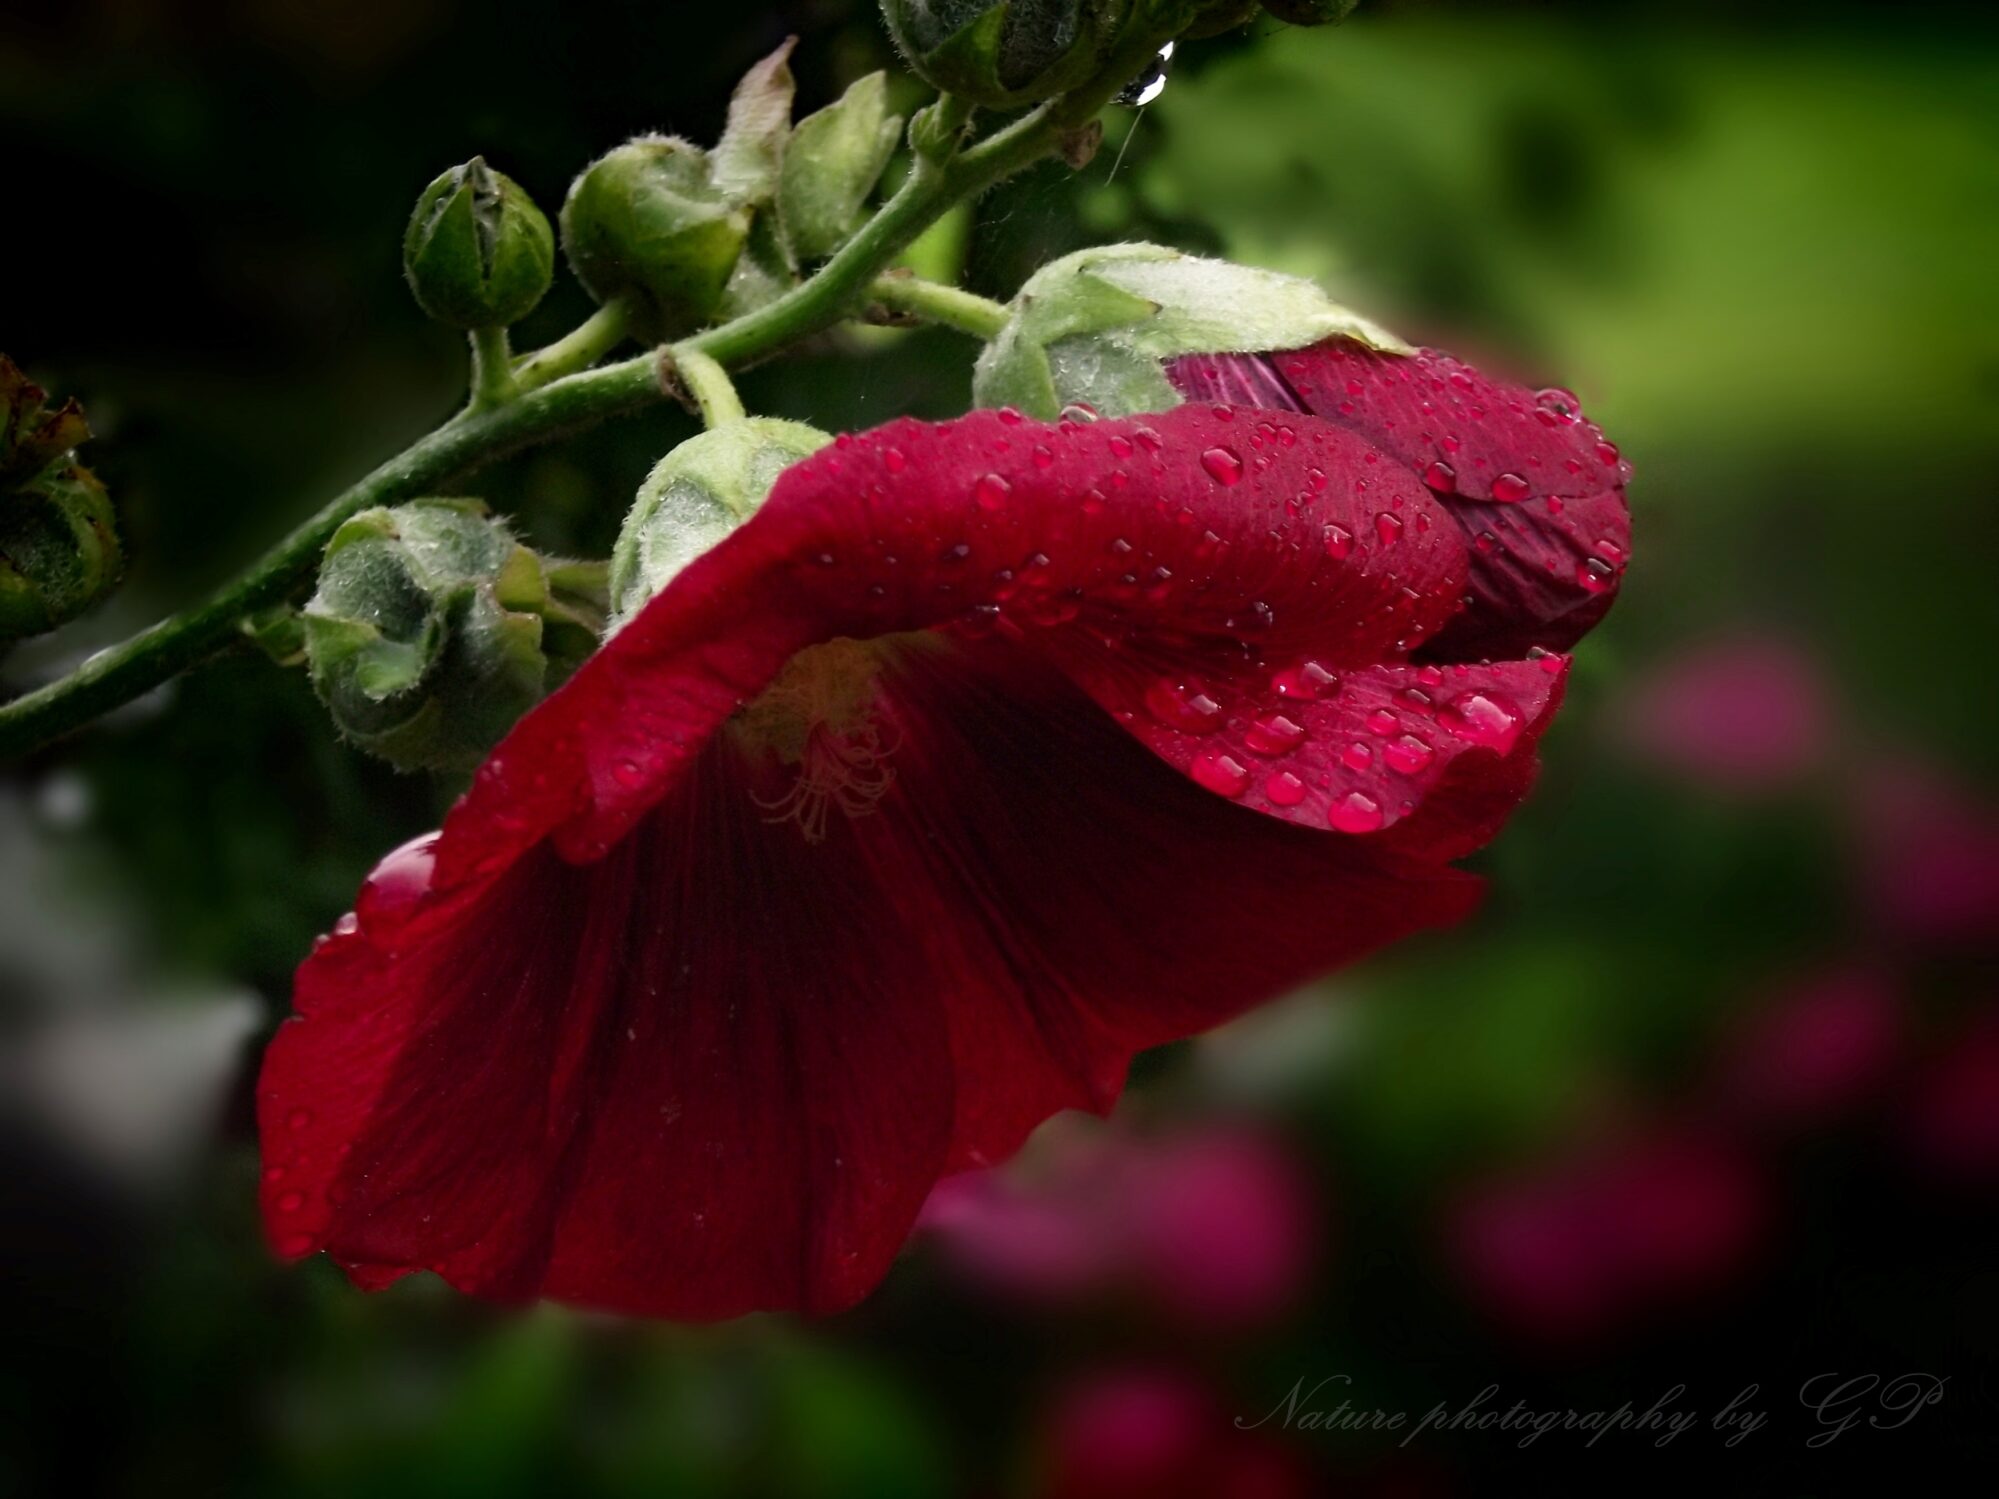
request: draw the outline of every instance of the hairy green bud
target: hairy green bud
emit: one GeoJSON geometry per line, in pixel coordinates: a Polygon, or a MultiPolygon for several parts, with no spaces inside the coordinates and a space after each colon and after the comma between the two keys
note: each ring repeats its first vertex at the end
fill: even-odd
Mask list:
{"type": "Polygon", "coordinates": [[[551,285],[554,255],[553,235],[548,221],[523,188],[476,157],[436,178],[419,198],[404,238],[404,269],[413,294],[428,316],[465,330],[509,326],[534,309],[551,285]]]}
{"type": "Polygon", "coordinates": [[[9,358],[0,354],[0,648],[25,637],[50,631],[80,614],[115,585],[123,563],[112,506],[103,484],[75,459],[74,449],[91,435],[84,415],[73,398],[50,411],[45,391],[28,380],[9,358]]]}
{"type": "Polygon", "coordinates": [[[641,484],[612,553],[609,576],[609,597],[615,626],[627,621],[683,568],[735,529],[763,502],[783,470],[832,441],[827,434],[802,424],[772,418],[750,418],[726,423],[683,442],[660,460],[641,484]]]}
{"type": "Polygon", "coordinates": [[[463,770],[473,768],[527,710],[568,675],[595,646],[604,622],[602,566],[545,559],[526,548],[476,500],[425,499],[363,512],[340,526],[327,546],[314,596],[300,613],[313,684],[342,732],[359,747],[404,769],[463,770]]]}

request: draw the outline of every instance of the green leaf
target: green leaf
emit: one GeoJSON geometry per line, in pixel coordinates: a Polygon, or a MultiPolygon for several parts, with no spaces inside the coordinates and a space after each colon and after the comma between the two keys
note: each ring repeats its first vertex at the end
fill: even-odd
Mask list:
{"type": "Polygon", "coordinates": [[[714,182],[724,195],[739,203],[754,204],[769,201],[777,192],[792,110],[795,83],[787,62],[797,38],[787,38],[775,51],[752,67],[738,84],[731,98],[724,132],[712,155],[714,182]]]}

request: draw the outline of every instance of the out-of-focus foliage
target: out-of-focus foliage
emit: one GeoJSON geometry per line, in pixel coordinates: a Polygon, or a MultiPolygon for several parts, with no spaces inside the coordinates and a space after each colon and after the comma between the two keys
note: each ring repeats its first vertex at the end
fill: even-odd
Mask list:
{"type": "MultiPolygon", "coordinates": [[[[1480,919],[1140,1065],[1119,1128],[1140,1144],[1251,1115],[1312,1181],[1314,1269],[1277,1316],[1219,1332],[1162,1311],[1145,1270],[1036,1308],[999,1294],[928,1236],[873,1300],[836,1323],[687,1331],[477,1307],[420,1278],[365,1298],[327,1265],[280,1271],[256,1238],[249,1057],[204,1004],[248,984],[275,1024],[293,965],[381,852],[433,823],[450,789],[395,775],[337,742],[303,678],[244,650],[21,770],[0,808],[0,868],[18,891],[0,928],[4,1241],[11,1338],[0,1386],[0,1488],[222,1493],[1033,1494],[1118,1457],[1363,1491],[1546,1488],[1549,1473],[1799,1491],[1891,1478],[1990,1437],[1998,849],[1991,670],[1998,232],[1992,32],[1944,7],[1394,3],[1310,32],[1266,21],[1178,51],[1163,99],[1120,123],[1085,173],[1042,168],[926,237],[913,256],[1001,298],[1056,253],[1135,238],[1307,275],[1365,314],[1576,388],[1634,462],[1635,561],[1616,611],[1587,644],[1536,795],[1483,863],[1494,893],[1480,919]],[[1492,1384],[1540,1409],[1644,1405],[1678,1382],[1708,1411],[1757,1381],[1773,1426],[1746,1445],[1544,1442],[1217,1430],[1270,1409],[1299,1377],[1341,1374],[1356,1405],[1420,1412],[1492,1384]],[[204,1149],[148,1158],[143,1192],[102,1150],[110,1091],[69,1088],[66,1057],[120,1054],[160,1077],[169,1045],[133,1016],[176,1017],[183,1120],[204,1149]],[[1947,1402],[1903,1429],[1808,1452],[1796,1384],[1829,1368],[1950,1374],[1947,1402]]],[[[8,658],[9,685],[30,682],[213,586],[324,496],[449,408],[463,349],[408,302],[397,264],[406,209],[442,166],[483,152],[550,205],[580,165],[637,132],[718,139],[732,81],[794,30],[801,114],[889,66],[889,111],[921,106],[867,3],[727,7],[373,2],[349,7],[75,4],[0,36],[0,120],[52,179],[93,184],[0,243],[16,291],[154,229],[87,297],[9,299],[7,347],[42,386],[85,396],[131,544],[131,586],[97,614],[8,658]]],[[[973,352],[957,334],[861,329],[747,377],[751,408],[830,430],[963,408],[973,352]]],[[[481,475],[480,490],[538,552],[606,556],[640,479],[692,426],[661,410],[481,475]]],[[[1054,1214],[1068,1201],[1057,1130],[1025,1159],[1008,1197],[1054,1214]]],[[[1167,1213],[1138,1263],[1215,1271],[1214,1243],[1167,1213]]],[[[558,335],[591,305],[562,277],[516,342],[558,335]]],[[[1030,1244],[1089,1242],[1102,1213],[1037,1227],[1030,1244]]]]}

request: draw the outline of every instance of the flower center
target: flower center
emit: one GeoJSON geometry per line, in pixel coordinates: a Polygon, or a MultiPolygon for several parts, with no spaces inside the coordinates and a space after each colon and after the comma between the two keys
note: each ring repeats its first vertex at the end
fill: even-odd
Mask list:
{"type": "Polygon", "coordinates": [[[866,643],[840,637],[797,653],[768,687],[737,716],[737,730],[749,748],[774,753],[782,764],[798,769],[791,791],[773,801],[752,796],[773,823],[796,822],[808,843],[822,842],[834,808],[853,819],[871,813],[895,781],[895,772],[886,762],[896,747],[883,732],[877,692],[878,657],[866,643]]]}

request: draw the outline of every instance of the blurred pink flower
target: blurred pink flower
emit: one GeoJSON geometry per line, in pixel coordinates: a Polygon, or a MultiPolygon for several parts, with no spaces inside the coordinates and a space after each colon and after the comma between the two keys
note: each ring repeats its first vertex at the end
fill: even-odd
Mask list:
{"type": "Polygon", "coordinates": [[[1120,1291],[1134,1292],[1181,1321],[1206,1327],[1234,1327],[1262,1321],[1295,1302],[1313,1266],[1317,1238],[1315,1196],[1303,1170],[1271,1139],[1251,1132],[1228,1129],[1147,1141],[1111,1132],[1059,1133],[1049,1138],[1031,1170],[971,1173],[948,1179],[934,1191],[920,1221],[956,1269],[987,1287],[1025,1300],[1055,1302],[1120,1291]]]}
{"type": "Polygon", "coordinates": [[[1833,731],[1834,712],[1817,666],[1802,650],[1778,639],[1746,636],[1712,642],[1669,660],[1638,681],[1625,697],[1619,724],[1620,740],[1638,758],[1693,779],[1740,792],[1775,790],[1806,775],[1824,759],[1833,731]]]}
{"type": "Polygon", "coordinates": [[[1749,1015],[1725,1041],[1717,1065],[1719,1092],[1734,1114],[1763,1125],[1794,1129],[1825,1124],[1877,1092],[1897,1058],[1902,1040],[1903,996],[1893,979],[1875,969],[1857,967],[1826,972],[1791,985],[1749,1015]]]}
{"type": "Polygon", "coordinates": [[[1917,1080],[1906,1122],[1906,1137],[1913,1154],[1932,1173],[1967,1185],[1984,1187],[1999,1184],[1999,1009],[1988,1009],[1941,1055],[1934,1059],[1917,1080]]]}
{"type": "Polygon", "coordinates": [[[1043,1483],[1035,1491],[1039,1499],[1301,1499],[1311,1491],[1299,1459],[1266,1433],[1238,1430],[1229,1411],[1204,1384],[1174,1370],[1135,1369],[1095,1375],[1060,1395],[1048,1420],[1043,1483]]]}
{"type": "Polygon", "coordinates": [[[1953,943],[1999,939],[1999,811],[1942,772],[1912,760],[1877,766],[1863,775],[1855,802],[1861,842],[1861,877],[1866,901],[1879,922],[1892,933],[1914,940],[1953,943]]]}
{"type": "Polygon", "coordinates": [[[1460,1203],[1453,1217],[1451,1246],[1470,1295],[1499,1323],[1517,1333],[1555,1343],[1585,1341],[1658,1311],[1695,1302],[1727,1285],[1745,1268],[1763,1237],[1769,1212],[1767,1186],[1747,1153],[1723,1137],[1675,1127],[1626,1141],[1604,1153],[1481,1185],[1460,1203]]]}

